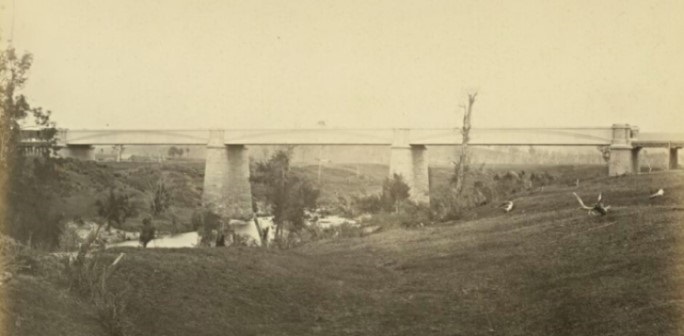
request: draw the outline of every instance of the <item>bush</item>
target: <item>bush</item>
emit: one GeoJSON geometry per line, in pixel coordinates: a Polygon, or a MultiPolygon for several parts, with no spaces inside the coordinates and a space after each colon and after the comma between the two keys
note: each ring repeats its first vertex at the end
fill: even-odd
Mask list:
{"type": "Polygon", "coordinates": [[[184,229],[182,223],[180,223],[178,216],[175,214],[171,214],[170,219],[171,224],[170,229],[171,233],[175,235],[184,232],[184,229]]]}
{"type": "Polygon", "coordinates": [[[158,216],[168,209],[171,203],[171,193],[162,179],[161,178],[156,188],[154,191],[152,200],[150,204],[150,210],[154,216],[158,216]]]}
{"type": "Polygon", "coordinates": [[[124,314],[130,288],[126,287],[121,290],[115,290],[109,285],[108,281],[116,269],[117,264],[123,258],[124,254],[122,252],[111,264],[107,266],[100,256],[94,256],[81,262],[65,259],[65,272],[70,284],[70,288],[83,297],[87,299],[95,306],[98,316],[98,320],[108,333],[113,336],[121,336],[129,334],[132,329],[133,324],[125,318],[124,314]]]}
{"type": "Polygon", "coordinates": [[[432,224],[432,214],[431,210],[427,205],[423,204],[418,204],[411,202],[404,202],[399,208],[398,218],[397,218],[401,226],[406,228],[423,226],[432,224]]]}
{"type": "Polygon", "coordinates": [[[448,186],[444,188],[437,190],[433,195],[431,202],[432,211],[434,218],[440,221],[456,220],[461,218],[464,212],[470,209],[487,204],[495,197],[493,191],[484,183],[480,181],[465,186],[460,195],[457,195],[453,186],[448,186]]]}
{"type": "Polygon", "coordinates": [[[404,181],[402,176],[395,173],[392,178],[388,178],[383,182],[381,199],[384,210],[398,212],[400,204],[401,203],[409,199],[410,195],[410,188],[404,181]]]}
{"type": "Polygon", "coordinates": [[[381,194],[377,195],[359,196],[352,196],[351,202],[348,202],[352,211],[350,211],[353,215],[366,214],[377,214],[383,211],[390,212],[399,212],[399,208],[403,203],[408,202],[410,194],[410,189],[403,179],[401,175],[395,174],[390,178],[386,178],[383,184],[381,194]]]}
{"type": "Polygon", "coordinates": [[[359,237],[363,236],[363,230],[360,225],[347,222],[335,226],[325,227],[325,228],[318,224],[312,224],[306,229],[306,234],[303,238],[303,241],[311,241],[325,239],[348,238],[359,237]]]}
{"type": "Polygon", "coordinates": [[[320,192],[307,178],[292,174],[290,167],[290,153],[285,151],[278,151],[267,160],[262,162],[254,162],[251,167],[251,178],[252,189],[256,195],[262,195],[263,199],[256,200],[264,203],[270,208],[276,230],[277,243],[281,246],[288,245],[282,237],[285,229],[291,232],[297,232],[306,228],[306,212],[315,209],[320,192]]]}
{"type": "Polygon", "coordinates": [[[304,241],[301,237],[301,233],[284,232],[279,236],[274,237],[273,242],[268,246],[275,246],[281,249],[288,249],[293,248],[299,245],[304,241]]]}
{"type": "Polygon", "coordinates": [[[72,225],[67,225],[61,234],[59,238],[59,242],[58,246],[60,251],[68,252],[69,251],[74,251],[78,249],[83,240],[81,238],[78,234],[78,228],[72,225]]]}
{"type": "Polygon", "coordinates": [[[352,196],[352,205],[357,214],[376,214],[384,210],[386,207],[384,203],[382,195],[371,195],[367,196],[352,196]]]}
{"type": "Polygon", "coordinates": [[[200,245],[205,246],[210,246],[216,241],[218,230],[221,229],[221,219],[219,215],[208,209],[203,208],[194,212],[191,218],[193,230],[197,231],[200,237],[200,245]]]}
{"type": "MultiPolygon", "coordinates": [[[[412,202],[406,201],[400,204],[398,208],[398,212],[380,212],[362,221],[362,226],[365,227],[377,226],[384,229],[395,228],[411,228],[431,225],[433,216],[431,210],[427,205],[421,204],[416,204],[412,202]]],[[[361,232],[363,232],[363,228],[361,228],[361,232]]]]}
{"type": "Polygon", "coordinates": [[[0,234],[0,276],[4,276],[6,272],[8,276],[30,267],[22,257],[26,253],[27,247],[17,242],[13,239],[7,236],[0,234]]]}
{"type": "Polygon", "coordinates": [[[131,196],[127,194],[115,191],[114,188],[110,188],[108,195],[102,200],[97,200],[95,203],[99,216],[105,219],[107,224],[106,228],[109,229],[111,225],[115,223],[119,228],[129,218],[136,216],[136,210],[133,205],[131,196]]]}
{"type": "MultiPolygon", "coordinates": [[[[354,205],[355,201],[354,195],[350,200],[343,196],[339,196],[336,202],[334,203],[332,212],[341,216],[346,217],[354,217],[356,214],[356,209],[354,205]]],[[[316,213],[323,215],[332,211],[330,211],[323,209],[319,209],[316,213]]]]}
{"type": "Polygon", "coordinates": [[[57,246],[62,229],[62,218],[58,210],[50,207],[54,197],[51,181],[46,181],[42,178],[35,178],[30,171],[38,170],[27,165],[26,172],[10,181],[10,189],[7,194],[5,213],[0,213],[0,229],[4,233],[25,244],[33,247],[50,250],[57,246]]]}

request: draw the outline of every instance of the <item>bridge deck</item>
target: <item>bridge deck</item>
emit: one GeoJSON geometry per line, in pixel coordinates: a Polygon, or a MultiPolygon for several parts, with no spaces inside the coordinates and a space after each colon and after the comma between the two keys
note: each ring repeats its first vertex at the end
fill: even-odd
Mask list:
{"type": "MultiPolygon", "coordinates": [[[[233,129],[223,130],[223,142],[227,145],[460,145],[462,137],[460,129],[346,129],[329,129],[277,129],[245,130],[233,129]]],[[[590,146],[611,145],[613,128],[604,128],[492,128],[472,129],[470,145],[481,145],[590,146]]],[[[210,135],[210,130],[60,130],[57,135],[57,143],[61,146],[103,145],[207,145],[210,135]]],[[[674,133],[641,133],[632,143],[638,147],[682,147],[684,143],[684,134],[674,133]]],[[[23,141],[30,145],[30,139],[23,141]]]]}
{"type": "MultiPolygon", "coordinates": [[[[396,144],[395,130],[391,129],[269,129],[255,130],[224,130],[224,143],[228,145],[234,144],[247,145],[388,145],[396,144]]],[[[472,129],[470,145],[519,145],[564,146],[590,146],[611,144],[611,128],[534,128],[500,129],[472,129]]],[[[210,130],[67,130],[60,133],[61,139],[57,142],[63,145],[203,145],[208,143],[210,130]]],[[[461,134],[459,129],[410,129],[402,131],[405,135],[401,142],[406,145],[461,145],[461,134]]]]}
{"type": "Polygon", "coordinates": [[[684,133],[640,133],[637,140],[633,141],[633,145],[637,147],[677,147],[679,148],[684,147],[684,133]]]}

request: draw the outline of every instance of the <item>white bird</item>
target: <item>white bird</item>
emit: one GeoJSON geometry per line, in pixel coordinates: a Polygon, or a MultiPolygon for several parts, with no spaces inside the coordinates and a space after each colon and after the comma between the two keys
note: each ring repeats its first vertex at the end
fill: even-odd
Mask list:
{"type": "Polygon", "coordinates": [[[663,189],[659,189],[657,192],[649,196],[650,199],[657,198],[655,197],[660,197],[664,196],[664,191],[663,189]]]}
{"type": "Polygon", "coordinates": [[[515,204],[511,201],[508,201],[500,205],[505,212],[509,212],[513,209],[514,205],[515,204]]]}

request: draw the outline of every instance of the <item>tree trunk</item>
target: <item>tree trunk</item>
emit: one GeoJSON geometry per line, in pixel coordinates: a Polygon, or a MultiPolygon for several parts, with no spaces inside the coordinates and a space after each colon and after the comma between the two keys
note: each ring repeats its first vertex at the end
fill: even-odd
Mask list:
{"type": "Polygon", "coordinates": [[[254,221],[256,226],[259,237],[260,237],[261,245],[264,249],[268,247],[268,238],[267,236],[268,232],[264,232],[264,231],[261,227],[257,216],[255,215],[254,217],[254,221]]]}
{"type": "Polygon", "coordinates": [[[464,114],[462,130],[461,129],[462,137],[462,142],[460,155],[456,173],[456,185],[455,189],[456,195],[460,195],[464,187],[466,172],[468,168],[468,146],[470,139],[469,133],[471,128],[471,118],[472,108],[474,104],[477,93],[468,95],[468,105],[464,109],[464,114]]]}
{"type": "Polygon", "coordinates": [[[276,227],[275,238],[279,245],[281,243],[282,237],[282,223],[275,223],[274,221],[274,223],[276,227]]]}

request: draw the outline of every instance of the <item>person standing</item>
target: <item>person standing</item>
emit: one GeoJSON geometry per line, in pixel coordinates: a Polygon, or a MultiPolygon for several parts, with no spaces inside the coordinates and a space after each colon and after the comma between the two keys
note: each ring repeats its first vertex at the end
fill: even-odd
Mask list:
{"type": "Polygon", "coordinates": [[[155,229],[149,217],[145,217],[143,220],[143,224],[141,230],[140,237],[139,239],[144,249],[147,245],[152,239],[153,241],[155,234],[155,229]]]}

